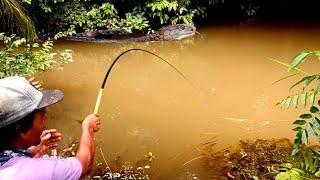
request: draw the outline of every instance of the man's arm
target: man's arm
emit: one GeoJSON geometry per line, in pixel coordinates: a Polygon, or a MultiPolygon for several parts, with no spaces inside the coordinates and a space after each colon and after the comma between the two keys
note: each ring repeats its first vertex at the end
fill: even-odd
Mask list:
{"type": "Polygon", "coordinates": [[[76,156],[82,166],[82,176],[88,174],[90,171],[92,167],[93,160],[95,147],[94,148],[94,143],[93,139],[94,137],[94,133],[98,131],[100,128],[100,118],[93,114],[90,114],[82,123],[82,133],[81,135],[79,147],[76,156]]]}

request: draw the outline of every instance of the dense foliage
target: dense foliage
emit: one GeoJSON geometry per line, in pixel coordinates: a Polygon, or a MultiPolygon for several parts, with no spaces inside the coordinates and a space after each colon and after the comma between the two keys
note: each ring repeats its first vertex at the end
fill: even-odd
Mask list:
{"type": "Polygon", "coordinates": [[[111,29],[120,28],[128,30],[126,31],[140,30],[158,27],[163,24],[192,23],[196,15],[202,16],[206,16],[206,6],[223,2],[223,0],[158,0],[130,1],[132,0],[120,1],[112,0],[107,2],[82,0],[72,0],[68,1],[60,0],[48,0],[44,2],[40,0],[35,0],[31,1],[25,1],[24,5],[28,11],[31,18],[34,23],[39,34],[45,36],[53,36],[57,34],[59,36],[75,34],[77,32],[88,32],[100,29],[111,29]]]}
{"type": "Polygon", "coordinates": [[[9,34],[10,33],[17,33],[23,36],[28,40],[32,40],[31,41],[35,39],[36,35],[35,29],[31,22],[30,18],[27,16],[20,3],[16,0],[0,0],[0,32],[4,31],[9,34]]]}
{"type": "Polygon", "coordinates": [[[55,57],[57,53],[52,52],[53,42],[48,40],[41,44],[35,43],[27,43],[26,38],[21,38],[13,34],[9,36],[4,35],[4,33],[0,33],[0,41],[3,41],[4,47],[0,51],[0,78],[17,75],[30,77],[35,75],[39,72],[48,70],[54,67],[61,68],[64,63],[72,61],[72,55],[70,50],[65,50],[59,54],[60,56],[60,60],[56,60],[55,57]]]}
{"type": "MultiPolygon", "coordinates": [[[[298,120],[293,121],[295,127],[293,130],[296,134],[291,155],[292,155],[293,162],[287,163],[282,165],[281,169],[283,172],[279,173],[276,178],[277,180],[298,179],[296,180],[310,178],[315,179],[320,177],[320,152],[318,148],[310,145],[310,136],[312,136],[318,147],[320,140],[319,130],[320,126],[320,113],[319,109],[315,104],[318,92],[320,92],[320,78],[319,73],[311,74],[304,71],[298,68],[301,64],[312,57],[312,56],[319,60],[320,56],[320,51],[310,51],[306,52],[302,52],[296,56],[290,65],[286,64],[283,62],[277,60],[273,60],[285,66],[289,67],[288,72],[297,71],[279,80],[283,80],[297,75],[302,74],[302,78],[291,86],[292,88],[302,84],[302,92],[297,94],[291,95],[277,103],[283,106],[289,107],[292,103],[297,107],[301,103],[305,108],[307,104],[311,105],[309,112],[300,115],[298,120]]],[[[320,101],[318,101],[318,105],[320,105],[320,101]]]]}

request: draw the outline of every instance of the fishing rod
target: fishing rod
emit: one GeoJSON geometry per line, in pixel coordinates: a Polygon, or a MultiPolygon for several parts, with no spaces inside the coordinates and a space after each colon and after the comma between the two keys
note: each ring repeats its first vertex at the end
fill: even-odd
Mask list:
{"type": "Polygon", "coordinates": [[[131,51],[140,51],[148,53],[158,58],[166,63],[170,66],[184,78],[189,84],[195,88],[195,87],[180,71],[175,67],[167,61],[161,57],[156,54],[146,50],[138,48],[131,48],[133,49],[129,49],[123,52],[119,55],[118,56],[112,63],[107,72],[105,76],[98,94],[94,110],[94,114],[98,115],[98,112],[102,97],[105,87],[107,80],[111,71],[115,64],[120,58],[123,55],[131,51]]]}

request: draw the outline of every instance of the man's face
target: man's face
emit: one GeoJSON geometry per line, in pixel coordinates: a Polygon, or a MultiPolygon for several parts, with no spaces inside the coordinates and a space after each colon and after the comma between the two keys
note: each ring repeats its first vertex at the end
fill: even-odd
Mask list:
{"type": "Polygon", "coordinates": [[[36,145],[40,143],[40,137],[42,133],[45,128],[45,124],[44,126],[45,120],[45,110],[43,107],[42,109],[36,110],[34,117],[34,121],[32,126],[30,130],[29,129],[26,133],[22,133],[25,135],[23,135],[26,142],[29,146],[36,145]]]}

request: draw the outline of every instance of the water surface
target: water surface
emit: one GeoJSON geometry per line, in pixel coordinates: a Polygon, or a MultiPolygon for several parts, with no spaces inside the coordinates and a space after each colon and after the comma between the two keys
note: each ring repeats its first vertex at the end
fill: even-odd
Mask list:
{"type": "MultiPolygon", "coordinates": [[[[289,91],[289,85],[298,79],[289,80],[272,86],[273,82],[285,75],[286,68],[269,60],[275,58],[288,62],[298,53],[302,50],[311,50],[320,48],[320,27],[310,24],[250,24],[203,27],[198,30],[203,35],[177,42],[140,43],[120,44],[99,44],[63,41],[56,44],[58,49],[68,48],[73,50],[75,63],[65,65],[64,71],[54,71],[44,74],[42,78],[46,86],[59,88],[64,92],[65,98],[63,102],[48,109],[48,126],[57,128],[64,133],[66,143],[79,136],[81,128],[77,121],[92,113],[101,82],[107,69],[115,57],[122,52],[130,48],[143,48],[151,51],[161,56],[171,63],[184,74],[198,89],[191,86],[169,66],[151,55],[139,52],[133,52],[124,56],[115,67],[107,83],[99,114],[103,120],[103,125],[97,137],[98,149],[102,147],[108,162],[120,155],[123,160],[134,161],[150,151],[156,155],[152,168],[153,179],[185,179],[195,174],[202,179],[209,179],[210,175],[206,174],[199,159],[186,164],[191,159],[197,157],[196,146],[215,137],[217,142],[217,149],[236,144],[242,139],[271,138],[292,137],[291,124],[303,109],[288,109],[276,107],[275,103],[282,98],[299,91],[300,89],[289,91]]],[[[320,64],[315,60],[302,67],[307,71],[316,72],[320,64]]]]}

